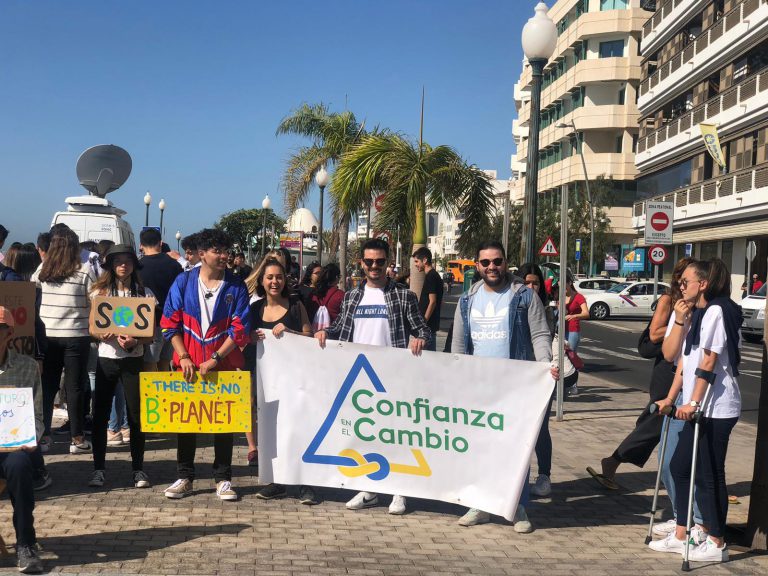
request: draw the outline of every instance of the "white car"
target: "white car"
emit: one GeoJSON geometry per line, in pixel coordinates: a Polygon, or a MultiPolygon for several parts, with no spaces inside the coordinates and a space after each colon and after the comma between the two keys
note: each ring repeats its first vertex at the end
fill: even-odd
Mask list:
{"type": "MultiPolygon", "coordinates": [[[[602,320],[614,316],[643,316],[648,317],[652,316],[653,312],[651,307],[654,301],[653,288],[655,284],[651,281],[642,281],[638,282],[627,282],[617,284],[605,292],[585,295],[586,300],[591,319],[602,320]]],[[[669,290],[669,283],[658,282],[657,296],[664,294],[669,290]]]]}
{"type": "Polygon", "coordinates": [[[759,343],[763,338],[765,311],[766,288],[768,284],[764,284],[757,292],[744,298],[741,302],[743,321],[741,330],[744,340],[754,343],[759,343]]]}
{"type": "Polygon", "coordinates": [[[578,279],[574,282],[574,286],[577,291],[585,296],[590,294],[601,293],[606,291],[615,285],[622,283],[618,280],[600,277],[578,279]]]}

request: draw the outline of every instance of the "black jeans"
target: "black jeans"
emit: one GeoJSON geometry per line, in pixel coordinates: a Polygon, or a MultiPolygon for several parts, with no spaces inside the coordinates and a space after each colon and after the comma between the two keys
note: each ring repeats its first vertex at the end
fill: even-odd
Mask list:
{"type": "Polygon", "coordinates": [[[94,466],[95,470],[104,470],[107,444],[107,428],[116,386],[122,380],[125,394],[127,416],[130,430],[130,445],[133,471],[143,470],[143,464],[146,438],[140,427],[140,398],[139,377],[143,364],[143,357],[137,357],[114,359],[99,357],[96,372],[96,382],[94,394],[94,413],[92,442],[94,466]]]}
{"type": "Polygon", "coordinates": [[[90,336],[69,338],[53,337],[48,337],[48,349],[44,360],[42,378],[45,434],[50,435],[54,399],[59,389],[62,371],[64,370],[65,378],[64,382],[67,398],[67,406],[71,437],[83,437],[83,417],[85,413],[85,388],[88,384],[87,366],[90,349],[90,336]]]}
{"type": "MultiPolygon", "coordinates": [[[[224,480],[230,481],[234,438],[232,433],[213,434],[214,440],[214,457],[213,468],[214,478],[217,483],[224,480]]],[[[196,443],[197,433],[179,433],[177,437],[177,458],[178,478],[194,480],[195,476],[194,469],[194,461],[196,449],[196,443]]]]}
{"type": "MultiPolygon", "coordinates": [[[[696,497],[705,523],[708,527],[711,535],[721,539],[724,535],[728,506],[728,498],[725,477],[725,465],[729,436],[739,418],[702,418],[699,428],[700,437],[698,447],[696,477],[696,497]]],[[[690,475],[693,452],[694,426],[693,422],[687,422],[679,436],[678,444],[670,464],[670,469],[675,482],[676,495],[677,525],[682,526],[686,524],[689,498],[690,475]]]]}
{"type": "Polygon", "coordinates": [[[6,488],[13,507],[13,521],[16,537],[17,545],[24,546],[34,546],[36,542],[33,513],[35,505],[33,486],[33,464],[28,453],[21,451],[6,453],[0,453],[0,476],[6,479],[7,484],[6,488]]]}

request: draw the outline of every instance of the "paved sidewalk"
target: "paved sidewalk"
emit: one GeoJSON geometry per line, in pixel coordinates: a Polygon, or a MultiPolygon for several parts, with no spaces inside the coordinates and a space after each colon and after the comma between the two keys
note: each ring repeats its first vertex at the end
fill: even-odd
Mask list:
{"type": "MultiPolygon", "coordinates": [[[[491,524],[464,529],[455,523],[464,510],[454,505],[411,499],[407,516],[389,516],[385,506],[352,513],[343,506],[350,492],[320,489],[324,502],[317,507],[302,506],[293,498],[269,502],[256,500],[257,481],[245,464],[246,448],[244,437],[237,440],[235,482],[242,498],[236,503],[224,503],[215,498],[210,470],[213,452],[209,444],[199,451],[198,479],[193,496],[175,502],[163,498],[162,489],[175,478],[175,441],[156,437],[148,443],[146,470],[155,485],[146,491],[131,488],[128,448],[109,449],[106,487],[95,491],[86,486],[92,467],[90,457],[65,455],[66,441],[60,435],[47,462],[56,483],[37,501],[36,524],[47,567],[54,572],[89,574],[275,574],[444,575],[461,574],[578,575],[606,576],[628,571],[638,574],[679,574],[681,559],[675,555],[652,553],[644,544],[656,467],[654,463],[644,470],[622,468],[617,479],[624,489],[613,494],[601,489],[584,471],[585,465],[599,466],[600,457],[610,454],[648,400],[644,393],[608,384],[585,374],[579,384],[581,395],[568,403],[564,422],[550,422],[554,443],[553,497],[533,502],[528,512],[537,530],[529,535],[517,535],[509,524],[498,518],[491,524]]],[[[752,425],[738,424],[732,437],[728,457],[729,494],[738,496],[741,503],[730,507],[729,524],[746,522],[755,430],[752,425]]],[[[750,555],[734,546],[729,564],[700,568],[694,574],[768,574],[768,557],[750,555]]],[[[0,504],[0,525],[6,542],[13,543],[10,503],[6,500],[0,504]]],[[[0,573],[15,573],[11,558],[0,558],[0,573]]]]}

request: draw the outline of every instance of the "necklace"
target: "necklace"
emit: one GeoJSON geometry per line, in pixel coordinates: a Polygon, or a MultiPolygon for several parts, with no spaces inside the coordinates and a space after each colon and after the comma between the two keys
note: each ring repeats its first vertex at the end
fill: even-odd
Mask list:
{"type": "Polygon", "coordinates": [[[198,282],[205,299],[207,300],[214,297],[215,293],[219,290],[222,284],[222,280],[219,280],[214,288],[208,288],[204,283],[200,277],[198,277],[198,282]]]}

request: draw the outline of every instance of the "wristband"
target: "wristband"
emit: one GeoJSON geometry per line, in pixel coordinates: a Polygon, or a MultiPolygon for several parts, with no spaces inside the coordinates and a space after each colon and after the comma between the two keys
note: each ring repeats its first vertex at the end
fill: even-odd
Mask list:
{"type": "Polygon", "coordinates": [[[679,326],[684,326],[684,322],[678,322],[676,319],[674,323],[679,326]]]}
{"type": "Polygon", "coordinates": [[[188,352],[185,352],[185,353],[179,356],[179,361],[192,358],[188,352]]]}
{"type": "Polygon", "coordinates": [[[695,371],[695,376],[703,379],[710,385],[715,382],[716,378],[716,373],[711,371],[705,370],[701,368],[697,368],[695,371]]]}

